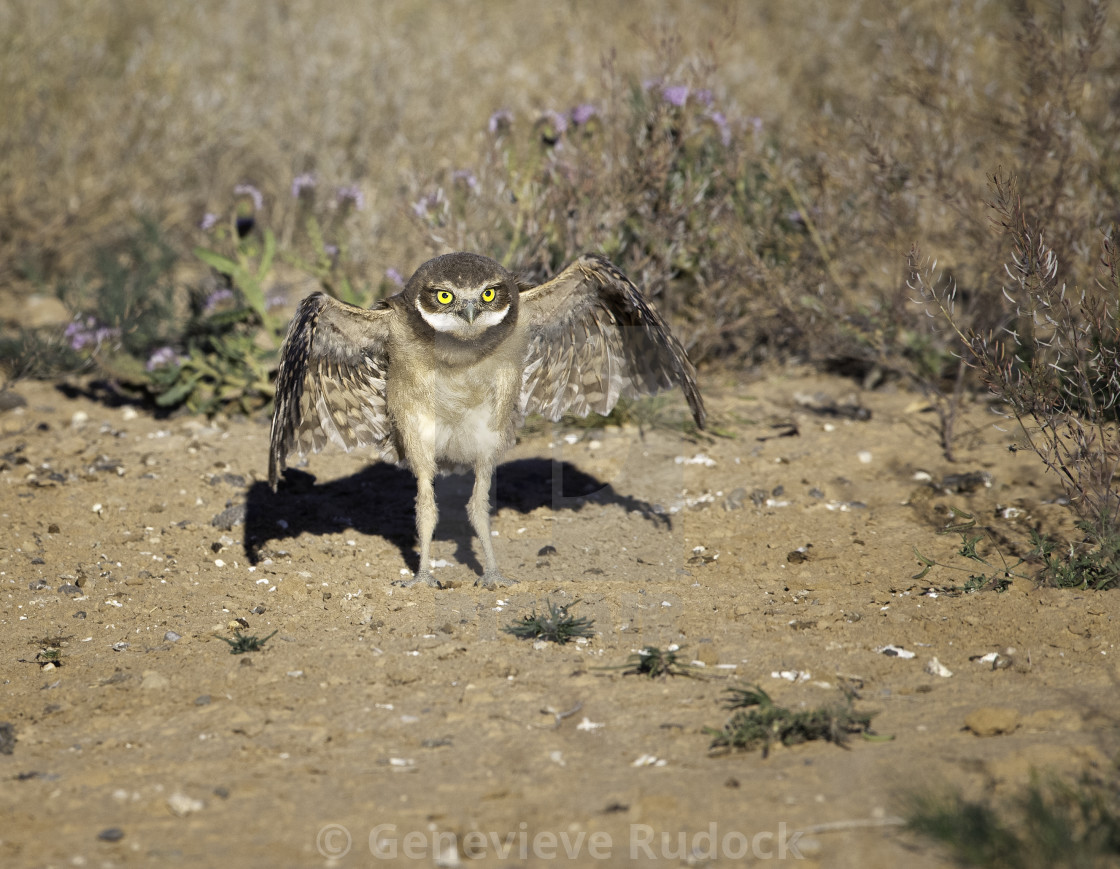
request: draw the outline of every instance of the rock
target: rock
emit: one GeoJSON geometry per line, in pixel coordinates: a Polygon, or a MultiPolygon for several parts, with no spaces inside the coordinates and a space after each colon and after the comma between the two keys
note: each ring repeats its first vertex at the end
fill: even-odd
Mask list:
{"type": "Polygon", "coordinates": [[[719,656],[713,644],[709,643],[701,643],[698,648],[695,657],[695,659],[710,667],[719,664],[719,656]]]}
{"type": "Polygon", "coordinates": [[[6,389],[0,390],[0,412],[8,411],[16,408],[25,407],[27,403],[25,398],[13,390],[4,388],[6,389]]]}
{"type": "Polygon", "coordinates": [[[277,594],[288,596],[305,596],[308,592],[307,585],[304,579],[297,575],[291,575],[286,577],[281,581],[276,584],[277,594]]]}
{"type": "Polygon", "coordinates": [[[15,730],[13,725],[7,721],[0,724],[0,754],[12,755],[14,751],[16,740],[15,730]]]}
{"type": "Polygon", "coordinates": [[[140,686],[140,690],[163,690],[169,687],[170,683],[168,679],[157,672],[152,670],[143,671],[142,679],[140,686]]]}
{"type": "Polygon", "coordinates": [[[744,505],[744,502],[747,497],[747,490],[743,487],[735,487],[724,500],[723,507],[725,511],[732,511],[742,509],[744,505]]]}
{"type": "Polygon", "coordinates": [[[225,531],[232,530],[235,526],[243,524],[245,520],[247,511],[247,503],[233,504],[211,518],[211,525],[225,531]]]}
{"type": "Polygon", "coordinates": [[[175,792],[167,799],[167,803],[172,813],[179,817],[184,817],[190,814],[200,811],[205,808],[205,804],[202,800],[191,797],[180,792],[175,792]]]}
{"type": "Polygon", "coordinates": [[[926,673],[936,676],[947,678],[953,676],[952,672],[939,661],[935,656],[929,660],[924,668],[926,673]]]}
{"type": "Polygon", "coordinates": [[[1019,713],[1013,709],[1001,707],[981,707],[972,711],[965,719],[965,728],[980,736],[989,736],[1012,733],[1019,726],[1020,720],[1019,713]]]}
{"type": "Polygon", "coordinates": [[[117,842],[124,838],[125,833],[122,829],[115,827],[111,827],[101,830],[97,835],[98,840],[108,842],[117,842]]]}
{"type": "Polygon", "coordinates": [[[16,322],[25,329],[36,329],[50,327],[64,326],[70,322],[71,316],[65,305],[57,297],[41,294],[33,294],[23,298],[23,304],[17,307],[12,313],[16,315],[16,322]]]}

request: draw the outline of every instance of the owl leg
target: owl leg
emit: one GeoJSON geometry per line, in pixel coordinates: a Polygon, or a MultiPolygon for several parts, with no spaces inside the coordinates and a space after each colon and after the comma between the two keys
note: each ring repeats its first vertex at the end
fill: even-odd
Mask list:
{"type": "Polygon", "coordinates": [[[422,582],[434,588],[443,587],[430,571],[430,555],[431,543],[438,516],[438,511],[435,499],[432,473],[416,471],[417,481],[417,494],[415,503],[416,525],[419,544],[419,567],[412,580],[397,580],[392,584],[404,587],[411,587],[422,582]]]}
{"type": "Polygon", "coordinates": [[[509,586],[518,581],[504,576],[498,568],[491,537],[490,514],[490,489],[493,469],[490,464],[475,466],[475,479],[472,494],[467,506],[469,519],[483,549],[485,567],[484,572],[475,584],[490,589],[501,586],[509,586]]]}

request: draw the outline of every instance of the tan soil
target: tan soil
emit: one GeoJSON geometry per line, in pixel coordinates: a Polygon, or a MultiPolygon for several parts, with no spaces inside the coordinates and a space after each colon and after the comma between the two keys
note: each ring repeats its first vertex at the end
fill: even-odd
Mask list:
{"type": "Polygon", "coordinates": [[[970,796],[1013,794],[1034,767],[1068,773],[1108,766],[1117,720],[1114,595],[1037,588],[1016,578],[1005,593],[928,596],[926,589],[963,583],[967,576],[938,567],[920,581],[914,550],[961,567],[958,538],[936,534],[954,504],[992,528],[1004,553],[1025,551],[1028,528],[1069,531],[1072,519],[1033,454],[1007,450],[1014,437],[980,401],[960,420],[957,464],[941,458],[933,419],[914,394],[887,389],[855,395],[872,417],[859,422],[810,413],[796,396],[848,400],[851,382],[788,372],[749,385],[707,384],[713,416],[734,436],[694,442],[666,429],[574,431],[575,444],[550,431],[526,436],[499,471],[495,527],[500,564],[522,583],[497,593],[472,586],[478,567],[462,516],[468,481],[449,477],[438,492],[443,515],[434,550],[446,591],[390,585],[412,561],[411,476],[337,451],[317,456],[275,497],[265,486],[267,421],[161,419],[43,384],[19,384],[26,406],[0,413],[0,654],[3,660],[0,717],[17,735],[11,755],[0,754],[0,865],[187,866],[552,865],[579,847],[574,865],[726,865],[750,841],[759,859],[792,840],[804,866],[942,866],[945,857],[893,823],[912,791],[954,785],[970,796]],[[706,728],[724,724],[724,689],[756,683],[788,707],[834,703],[849,686],[885,741],[817,742],[772,751],[709,756],[706,728]],[[533,646],[500,630],[548,600],[579,603],[571,612],[593,618],[596,636],[585,644],[533,646]],[[651,680],[613,670],[641,646],[675,644],[704,665],[704,678],[651,680]],[[994,482],[971,493],[947,494],[914,477],[922,470],[939,482],[945,474],[986,470],[994,482]],[[277,631],[261,652],[235,656],[225,641],[236,618],[261,637],[277,631]],[[244,503],[246,521],[222,531],[211,518],[244,503]],[[369,836],[380,824],[384,849],[397,848],[396,860],[370,854],[369,836]],[[36,655],[49,645],[61,648],[61,666],[44,670],[36,655]],[[698,853],[688,861],[674,856],[680,832],[698,853]],[[443,849],[450,833],[476,860],[443,849]],[[747,490],[741,509],[724,509],[737,487],[747,490]],[[1003,669],[971,659],[1003,651],[1003,669]],[[877,652],[890,643],[914,653],[911,659],[877,652]],[[933,657],[953,675],[926,672],[933,657]],[[703,453],[715,464],[677,462],[703,453]]]}

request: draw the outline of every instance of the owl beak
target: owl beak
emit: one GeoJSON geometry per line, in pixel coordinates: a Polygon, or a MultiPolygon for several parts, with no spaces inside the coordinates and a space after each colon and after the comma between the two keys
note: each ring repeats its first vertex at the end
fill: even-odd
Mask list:
{"type": "Polygon", "coordinates": [[[464,303],[459,315],[466,320],[468,324],[473,324],[476,318],[478,311],[476,303],[473,301],[468,301],[464,303]]]}

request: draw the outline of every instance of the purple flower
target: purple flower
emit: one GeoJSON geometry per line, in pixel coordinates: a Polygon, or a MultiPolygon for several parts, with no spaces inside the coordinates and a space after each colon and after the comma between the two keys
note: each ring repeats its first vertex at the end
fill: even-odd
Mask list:
{"type": "Polygon", "coordinates": [[[251,198],[254,212],[259,211],[263,208],[263,197],[259,189],[252,185],[248,184],[237,184],[233,190],[234,194],[238,196],[247,196],[251,198]]]}
{"type": "Polygon", "coordinates": [[[682,107],[686,104],[689,94],[689,88],[685,85],[674,85],[670,86],[662,87],[661,91],[662,97],[666,102],[675,107],[682,107]]]}
{"type": "Polygon", "coordinates": [[[658,78],[643,79],[642,84],[642,89],[645,91],[649,91],[661,87],[662,79],[658,77],[658,78]]]}
{"type": "Polygon", "coordinates": [[[339,246],[332,244],[326,242],[323,246],[324,253],[330,258],[333,259],[337,257],[339,253],[339,246]]]}
{"type": "Polygon", "coordinates": [[[555,137],[559,138],[566,131],[568,124],[567,118],[563,115],[550,109],[541,116],[541,123],[547,124],[551,125],[555,137]]]}
{"type": "Polygon", "coordinates": [[[580,104],[572,109],[570,113],[570,117],[573,124],[577,126],[581,126],[587,123],[598,114],[595,106],[591,104],[580,104]]]}
{"type": "Polygon", "coordinates": [[[216,310],[224,303],[234,298],[233,292],[228,288],[222,288],[213,292],[207,299],[204,306],[204,314],[211,314],[216,310]]]}
{"type": "Polygon", "coordinates": [[[203,231],[208,231],[216,225],[218,221],[218,216],[214,213],[206,212],[199,224],[199,228],[203,231]]]}
{"type": "Polygon", "coordinates": [[[69,323],[64,332],[64,336],[69,342],[72,349],[79,351],[91,345],[99,345],[104,342],[119,337],[121,331],[102,325],[94,317],[90,316],[84,320],[76,319],[69,323]]]}
{"type": "Polygon", "coordinates": [[[490,117],[488,123],[488,129],[491,134],[503,133],[509,129],[513,121],[513,114],[509,110],[501,109],[493,113],[490,117]]]}
{"type": "Polygon", "coordinates": [[[153,351],[146,363],[146,370],[150,372],[162,367],[180,364],[181,358],[171,346],[164,346],[153,351]]]}
{"type": "Polygon", "coordinates": [[[291,188],[292,196],[298,199],[304,190],[308,190],[313,191],[317,185],[317,181],[314,175],[310,173],[304,173],[294,177],[291,188]]]}
{"type": "Polygon", "coordinates": [[[442,204],[444,197],[443,188],[439,188],[434,192],[426,194],[411,205],[412,209],[416,216],[423,219],[427,217],[432,209],[442,204]]]}
{"type": "Polygon", "coordinates": [[[763,121],[761,117],[755,116],[747,120],[756,135],[761,133],[763,129],[763,121]]]}
{"type": "Polygon", "coordinates": [[[286,296],[281,292],[276,292],[266,296],[265,301],[266,308],[270,310],[277,308],[282,307],[286,304],[286,296]]]}
{"type": "Polygon", "coordinates": [[[452,180],[465,184],[468,189],[474,191],[478,186],[478,182],[477,178],[473,172],[467,169],[462,169],[452,172],[452,180]]]}
{"type": "Polygon", "coordinates": [[[698,89],[694,95],[695,100],[702,106],[707,107],[713,103],[713,94],[711,90],[706,88],[704,89],[698,89]]]}
{"type": "Polygon", "coordinates": [[[404,287],[405,281],[400,272],[396,269],[391,267],[385,270],[385,277],[397,287],[404,287]]]}
{"type": "Polygon", "coordinates": [[[707,118],[717,127],[720,133],[720,139],[725,148],[731,143],[731,131],[726,117],[720,111],[708,111],[706,114],[707,118]]]}
{"type": "Polygon", "coordinates": [[[336,201],[340,207],[350,202],[356,210],[360,211],[364,209],[365,202],[363,193],[357,185],[348,185],[339,188],[336,192],[336,201]]]}

